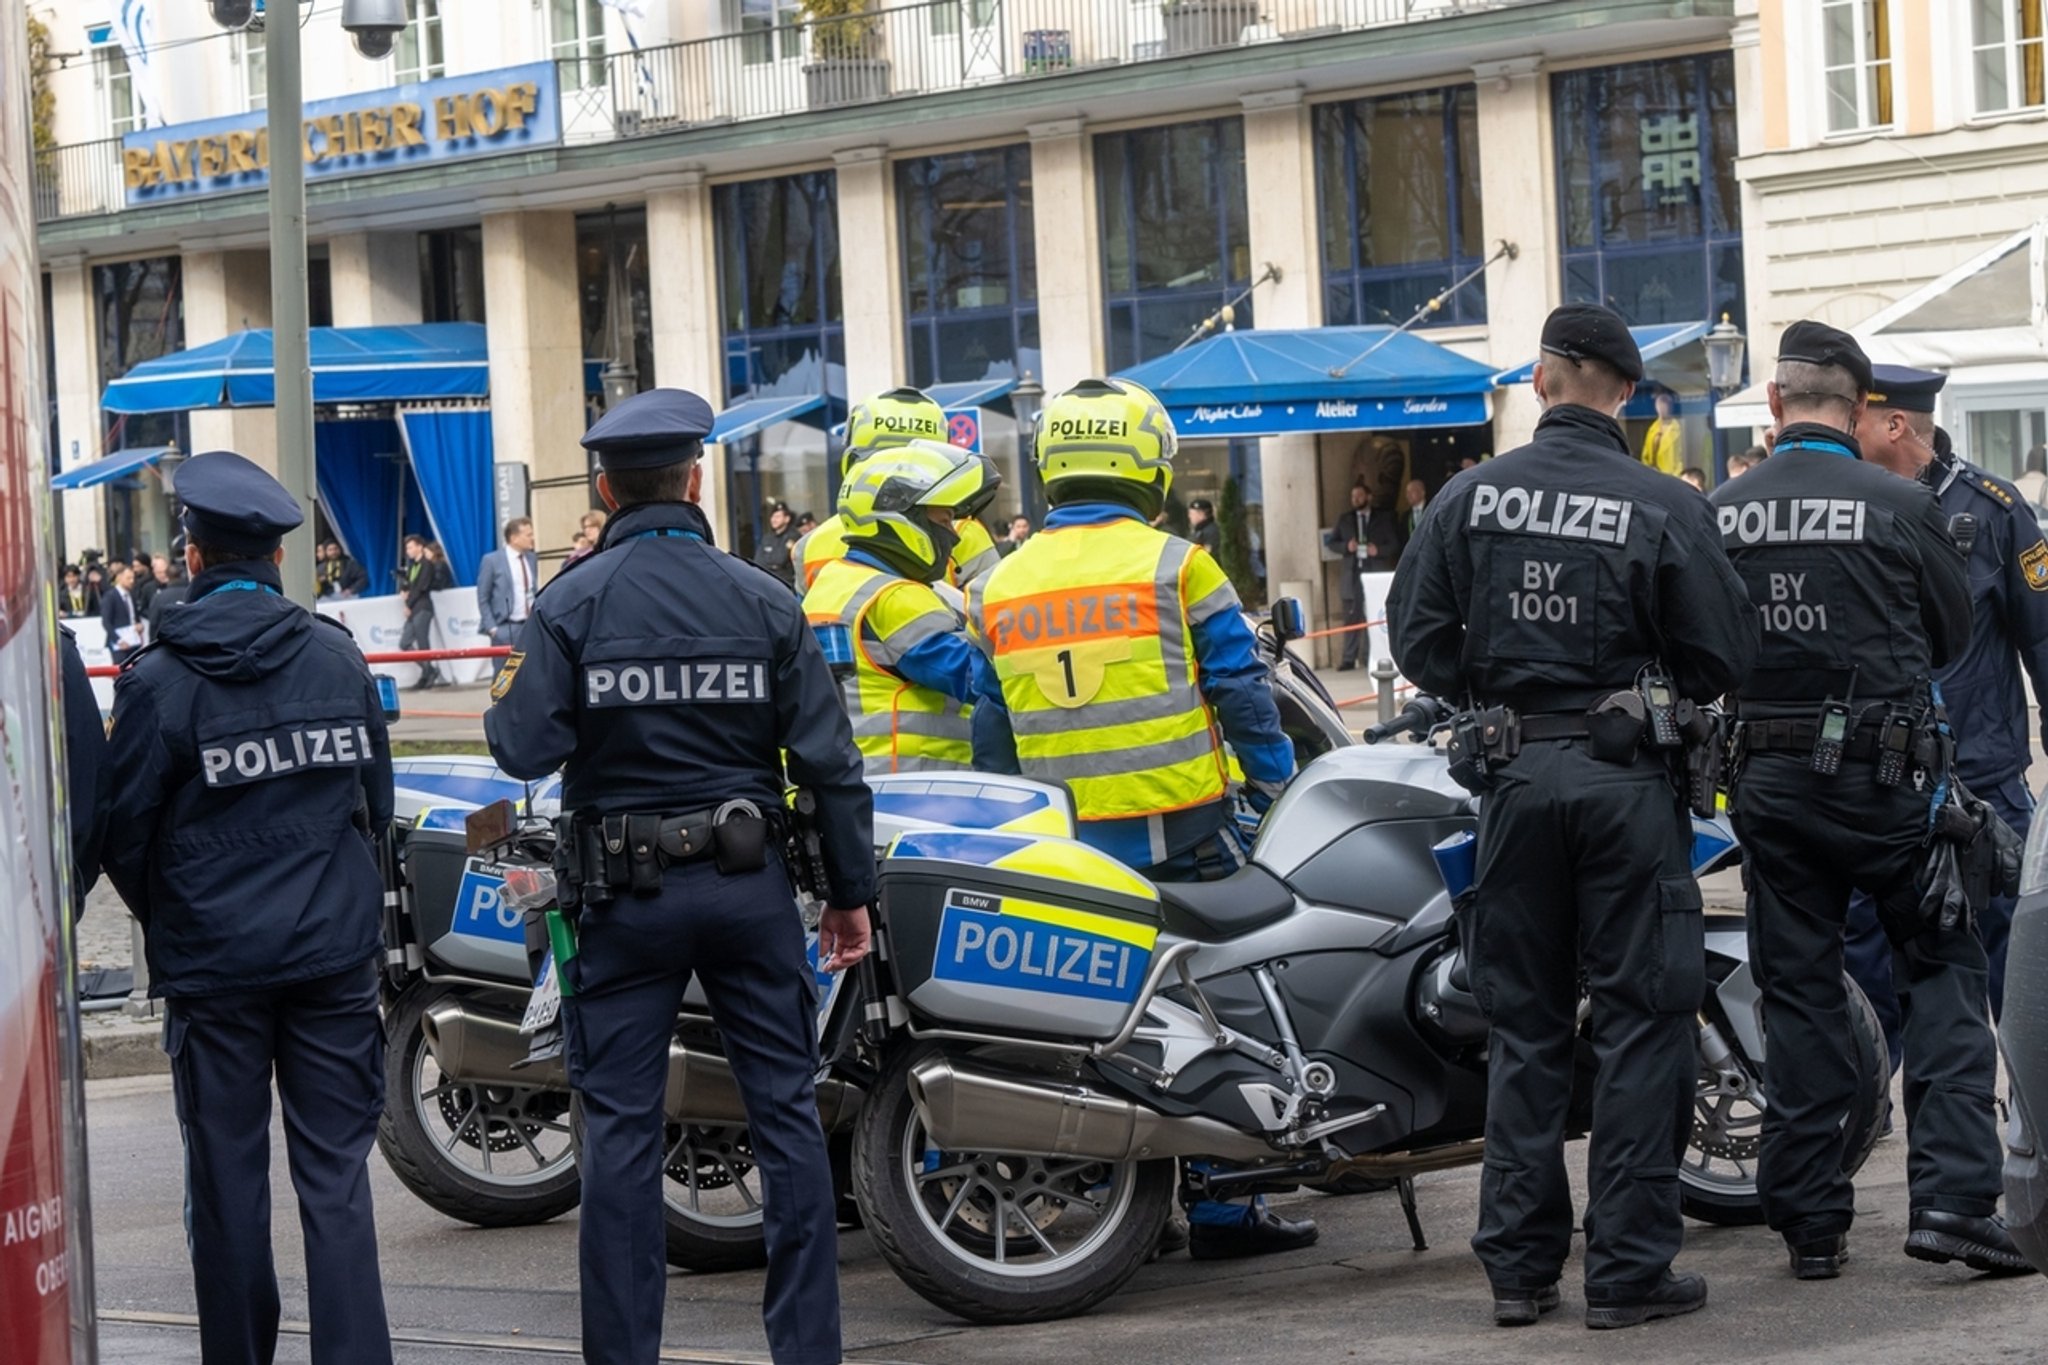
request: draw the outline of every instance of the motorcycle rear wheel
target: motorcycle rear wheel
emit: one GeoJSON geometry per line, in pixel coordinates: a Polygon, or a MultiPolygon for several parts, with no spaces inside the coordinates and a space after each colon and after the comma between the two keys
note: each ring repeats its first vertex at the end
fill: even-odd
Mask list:
{"type": "Polygon", "coordinates": [[[1170,1160],[1111,1162],[931,1150],[909,1090],[909,1071],[939,1048],[926,1042],[901,1049],[885,1068],[859,1118],[853,1145],[854,1187],[866,1227],[884,1258],[911,1289],[950,1314],[980,1324],[1020,1324],[1068,1317],[1084,1312],[1115,1293],[1152,1256],[1173,1201],[1175,1163],[1170,1160]]]}
{"type": "MultiPolygon", "coordinates": [[[[1684,1214],[1700,1222],[1723,1226],[1758,1226],[1766,1221],[1755,1183],[1763,1112],[1748,1096],[1762,1093],[1763,1067],[1742,1053],[1739,1039],[1726,1027],[1722,1029],[1745,1073],[1742,1091],[1731,1092],[1720,1077],[1702,1063],[1692,1131],[1680,1170],[1681,1206],[1684,1214]]],[[[1889,1098],[1889,1055],[1876,1012],[1855,982],[1844,976],[1850,1004],[1850,1038],[1858,1085],[1848,1118],[1843,1170],[1852,1176],[1867,1161],[1881,1130],[1889,1098]]]]}
{"type": "MultiPolygon", "coordinates": [[[[669,1266],[702,1274],[758,1269],[768,1264],[761,1205],[763,1177],[753,1159],[746,1126],[707,1127],[667,1124],[664,1137],[663,1183],[665,1258],[669,1266]]],[[[579,1154],[583,1145],[583,1119],[580,1100],[571,1109],[572,1132],[579,1154]]]]}

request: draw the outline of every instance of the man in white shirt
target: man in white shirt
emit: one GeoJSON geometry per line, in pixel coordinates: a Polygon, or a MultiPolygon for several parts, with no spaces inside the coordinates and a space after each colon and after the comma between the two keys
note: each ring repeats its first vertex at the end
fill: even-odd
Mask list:
{"type": "Polygon", "coordinates": [[[504,547],[485,556],[479,566],[476,587],[481,631],[496,645],[512,645],[530,612],[539,583],[533,522],[523,517],[511,520],[504,526],[504,547]]]}

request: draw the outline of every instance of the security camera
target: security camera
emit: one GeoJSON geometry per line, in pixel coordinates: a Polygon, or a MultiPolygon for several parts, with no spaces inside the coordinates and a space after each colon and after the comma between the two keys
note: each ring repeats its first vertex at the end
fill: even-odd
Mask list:
{"type": "MultiPolygon", "coordinates": [[[[376,59],[390,55],[396,37],[408,24],[405,0],[343,0],[341,21],[344,28],[353,35],[357,49],[365,57],[376,59]]],[[[224,0],[212,0],[217,4],[224,0]]]]}
{"type": "Polygon", "coordinates": [[[247,27],[254,17],[254,0],[208,0],[209,11],[215,23],[225,29],[239,29],[247,27]]]}

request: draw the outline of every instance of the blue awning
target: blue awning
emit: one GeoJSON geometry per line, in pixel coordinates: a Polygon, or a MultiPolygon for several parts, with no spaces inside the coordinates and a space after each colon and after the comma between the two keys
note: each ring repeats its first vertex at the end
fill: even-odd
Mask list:
{"type": "Polygon", "coordinates": [[[95,487],[140,470],[173,451],[176,447],[160,446],[121,450],[79,467],[63,471],[52,478],[51,487],[58,490],[75,490],[95,487]]]}
{"type": "Polygon", "coordinates": [[[949,412],[963,409],[984,407],[1004,397],[1017,387],[1019,380],[1013,376],[975,381],[934,385],[926,389],[926,393],[943,409],[949,412]]]}
{"type": "MultiPolygon", "coordinates": [[[[315,403],[370,402],[485,397],[490,380],[483,323],[435,323],[400,326],[309,329],[309,350],[315,403]]],[[[275,400],[272,333],[257,328],[141,363],[106,387],[101,406],[117,413],[139,413],[225,407],[271,406],[275,400]]]]}
{"type": "MultiPolygon", "coordinates": [[[[1695,322],[1649,325],[1630,328],[1644,362],[1649,362],[1702,338],[1710,329],[1711,324],[1704,320],[1695,322]]],[[[1502,386],[1531,383],[1536,362],[1532,360],[1519,367],[1499,373],[1495,378],[1496,385],[1502,386]]]]}
{"type": "Polygon", "coordinates": [[[733,443],[753,435],[770,426],[804,416],[824,407],[826,399],[821,393],[773,397],[749,398],[730,406],[718,415],[708,439],[711,443],[733,443]]]}
{"type": "Polygon", "coordinates": [[[1225,332],[1118,373],[1150,389],[1167,408],[1181,436],[1193,439],[1476,425],[1490,420],[1488,394],[1494,386],[1491,368],[1413,334],[1379,326],[1225,332]]]}

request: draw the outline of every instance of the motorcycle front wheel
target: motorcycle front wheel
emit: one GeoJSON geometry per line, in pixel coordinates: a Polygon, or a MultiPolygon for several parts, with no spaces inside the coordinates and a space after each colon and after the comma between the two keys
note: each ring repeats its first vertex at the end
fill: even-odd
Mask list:
{"type": "Polygon", "coordinates": [[[853,1145],[854,1188],[865,1224],[882,1255],[905,1283],[930,1302],[962,1319],[985,1324],[1016,1324],[1063,1318],[1084,1312],[1116,1292],[1153,1254],[1173,1200],[1175,1163],[1170,1160],[1107,1162],[1076,1158],[941,1151],[930,1145],[909,1090],[910,1070],[938,1049],[926,1042],[901,1049],[884,1070],[860,1116],[853,1145]]]}
{"type": "MultiPolygon", "coordinates": [[[[1737,1067],[1734,1073],[1720,1072],[1701,1059],[1692,1129],[1680,1169],[1681,1206],[1684,1213],[1697,1221],[1724,1226],[1756,1226],[1766,1221],[1756,1186],[1765,1098],[1763,1065],[1744,1054],[1737,1034],[1718,1019],[1737,1067]]],[[[1857,1073],[1857,1087],[1848,1118],[1843,1170],[1852,1176],[1867,1161],[1882,1128],[1889,1097],[1889,1056],[1880,1023],[1870,1002],[1854,981],[1844,976],[1850,1007],[1850,1053],[1857,1073]]]]}

